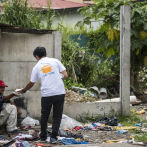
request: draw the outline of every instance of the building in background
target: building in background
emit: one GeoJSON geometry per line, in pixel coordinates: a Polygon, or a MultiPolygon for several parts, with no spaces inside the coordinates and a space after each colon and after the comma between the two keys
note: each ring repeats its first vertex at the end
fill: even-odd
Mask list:
{"type": "MultiPolygon", "coordinates": [[[[57,24],[62,22],[63,25],[72,25],[74,26],[78,21],[82,21],[85,17],[80,14],[81,13],[77,11],[78,9],[86,6],[90,6],[93,2],[89,0],[52,0],[51,9],[56,12],[56,17],[53,21],[53,26],[54,28],[57,24]]],[[[34,6],[37,10],[41,10],[40,7],[44,8],[43,9],[43,12],[46,13],[47,4],[47,0],[28,0],[28,4],[29,3],[34,6]]],[[[93,27],[94,29],[100,26],[101,22],[101,21],[98,22],[94,20],[91,20],[91,24],[88,26],[87,26],[88,28],[93,27]]],[[[0,0],[0,14],[4,14],[3,10],[2,5],[3,0],[0,0]]],[[[45,22],[46,22],[44,17],[42,20],[46,26],[45,22]]]]}

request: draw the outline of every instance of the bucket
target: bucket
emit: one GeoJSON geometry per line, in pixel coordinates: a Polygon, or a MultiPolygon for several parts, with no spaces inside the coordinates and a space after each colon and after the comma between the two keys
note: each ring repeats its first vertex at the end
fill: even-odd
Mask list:
{"type": "Polygon", "coordinates": [[[100,88],[100,90],[99,97],[103,99],[107,98],[107,92],[106,88],[100,88]]]}

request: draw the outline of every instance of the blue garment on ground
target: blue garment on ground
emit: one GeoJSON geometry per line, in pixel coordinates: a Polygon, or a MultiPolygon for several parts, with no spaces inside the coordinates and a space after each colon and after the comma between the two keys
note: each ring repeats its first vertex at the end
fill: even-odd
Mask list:
{"type": "Polygon", "coordinates": [[[23,147],[31,147],[28,141],[23,141],[25,142],[22,142],[23,147]]]}
{"type": "Polygon", "coordinates": [[[84,142],[78,141],[78,142],[74,139],[67,139],[65,138],[60,141],[65,145],[69,145],[78,144],[88,144],[90,143],[84,142]]]}

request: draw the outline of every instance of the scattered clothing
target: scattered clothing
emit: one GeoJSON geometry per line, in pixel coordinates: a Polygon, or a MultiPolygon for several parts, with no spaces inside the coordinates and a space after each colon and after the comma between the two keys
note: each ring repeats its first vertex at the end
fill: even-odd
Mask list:
{"type": "Polygon", "coordinates": [[[111,126],[117,126],[118,122],[118,119],[115,117],[104,117],[96,121],[96,123],[99,123],[111,126]]]}
{"type": "Polygon", "coordinates": [[[78,134],[74,134],[70,132],[66,132],[60,129],[59,128],[59,132],[58,133],[60,137],[73,138],[78,139],[76,138],[81,138],[82,140],[83,136],[78,134]]]}
{"type": "Polygon", "coordinates": [[[22,143],[23,147],[31,147],[28,141],[23,141],[22,143]]]}
{"type": "Polygon", "coordinates": [[[72,130],[77,130],[75,131],[80,130],[83,128],[81,126],[77,126],[72,130]]]}
{"type": "Polygon", "coordinates": [[[79,144],[88,144],[90,143],[79,141],[74,140],[76,139],[65,139],[67,138],[61,140],[61,141],[64,145],[68,145],[79,144]]]}
{"type": "Polygon", "coordinates": [[[32,135],[32,137],[25,137],[25,140],[28,141],[34,141],[39,139],[40,137],[38,132],[34,132],[32,135]]]}
{"type": "Polygon", "coordinates": [[[22,133],[19,134],[15,137],[12,139],[25,140],[27,138],[32,138],[32,135],[24,134],[20,134],[22,133]]]}
{"type": "Polygon", "coordinates": [[[5,137],[1,135],[0,136],[0,140],[5,140],[5,137]]]}

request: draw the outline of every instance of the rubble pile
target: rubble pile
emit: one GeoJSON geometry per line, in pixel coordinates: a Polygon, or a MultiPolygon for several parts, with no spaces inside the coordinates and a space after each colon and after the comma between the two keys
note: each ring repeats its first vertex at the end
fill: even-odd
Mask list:
{"type": "Polygon", "coordinates": [[[65,101],[65,103],[78,102],[92,102],[98,100],[98,98],[96,97],[91,97],[93,96],[89,97],[88,97],[79,93],[75,92],[71,90],[66,90],[65,101]]]}

